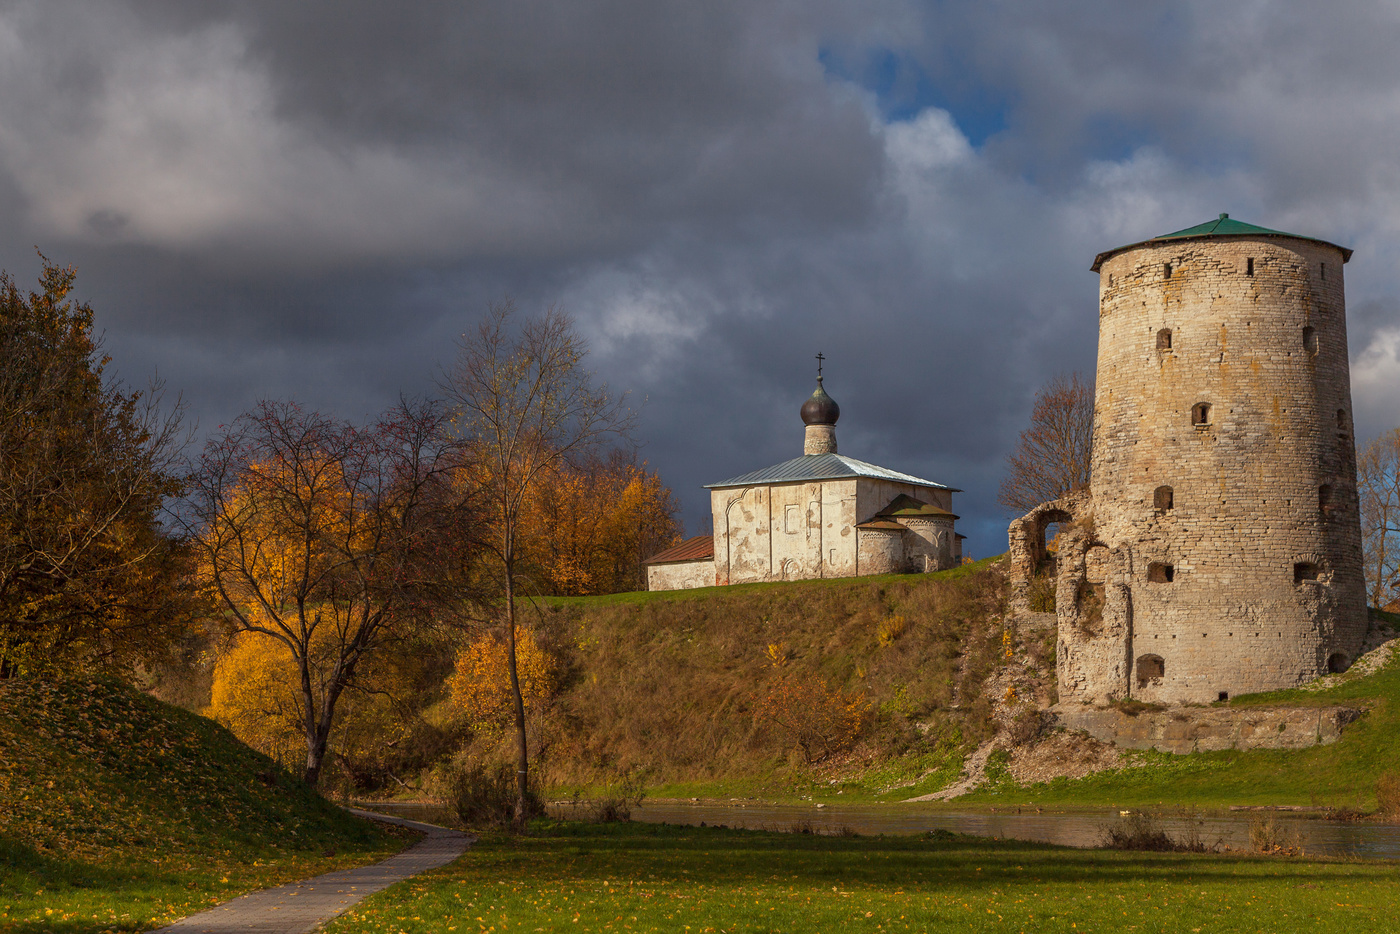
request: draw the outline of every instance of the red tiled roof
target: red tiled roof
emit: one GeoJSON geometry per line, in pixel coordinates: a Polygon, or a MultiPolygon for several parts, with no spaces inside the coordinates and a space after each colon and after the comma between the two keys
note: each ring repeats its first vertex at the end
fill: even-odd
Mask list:
{"type": "Polygon", "coordinates": [[[713,535],[700,535],[688,539],[645,560],[643,564],[655,564],[712,559],[714,555],[713,535]]]}

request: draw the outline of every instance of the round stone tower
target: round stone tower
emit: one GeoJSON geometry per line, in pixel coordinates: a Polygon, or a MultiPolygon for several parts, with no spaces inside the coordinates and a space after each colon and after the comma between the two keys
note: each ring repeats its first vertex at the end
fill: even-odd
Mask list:
{"type": "Polygon", "coordinates": [[[1100,326],[1090,500],[1077,525],[1079,588],[1059,594],[1061,699],[1091,701],[1130,696],[1153,702],[1210,702],[1243,693],[1285,688],[1351,664],[1364,640],[1367,616],[1362,564],[1342,270],[1352,251],[1326,242],[1241,223],[1221,214],[1218,220],[1100,254],[1091,268],[1100,274],[1100,326]]]}

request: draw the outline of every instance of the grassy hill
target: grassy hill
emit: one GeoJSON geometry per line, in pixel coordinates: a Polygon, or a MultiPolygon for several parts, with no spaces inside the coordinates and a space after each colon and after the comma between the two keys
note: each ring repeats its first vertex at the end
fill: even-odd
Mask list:
{"type": "MultiPolygon", "coordinates": [[[[1005,580],[990,561],[940,574],[781,583],[540,601],[537,625],[568,671],[563,691],[549,715],[536,724],[546,779],[557,787],[597,787],[644,768],[651,795],[676,797],[749,795],[836,801],[899,800],[946,786],[960,774],[965,758],[979,743],[1015,727],[1006,717],[1007,697],[1032,719],[1034,703],[1053,702],[1054,631],[1030,633],[1004,629],[1005,580]],[[865,721],[860,740],[832,754],[808,756],[771,708],[774,687],[788,677],[821,684],[864,705],[865,721]]],[[[1365,678],[1346,677],[1325,691],[1296,691],[1233,699],[1232,704],[1359,704],[1369,711],[1336,745],[1297,751],[1227,752],[1179,756],[1149,752],[1126,754],[1120,768],[1034,785],[1017,785],[1005,771],[1005,753],[993,753],[985,786],[958,803],[1166,804],[1321,804],[1372,809],[1377,778],[1400,765],[1400,666],[1399,662],[1365,678]]],[[[1033,729],[1016,739],[1022,745],[1046,740],[1033,729]]]]}
{"type": "Polygon", "coordinates": [[[371,862],[403,847],[403,839],[349,815],[301,785],[211,721],[153,699],[113,680],[0,681],[0,931],[144,931],[247,891],[344,866],[371,862]]]}
{"type": "MultiPolygon", "coordinates": [[[[565,689],[539,727],[548,781],[556,785],[597,785],[642,768],[655,793],[788,795],[805,791],[839,773],[855,793],[877,793],[894,784],[940,787],[960,771],[964,748],[992,731],[983,683],[1005,650],[1000,620],[1005,589],[1003,577],[988,561],[944,573],[733,586],[724,588],[542,600],[534,619],[543,639],[566,668],[565,689]],[[798,683],[824,685],[825,699],[842,698],[864,716],[860,742],[835,750],[803,751],[796,722],[824,697],[781,693],[798,683]]],[[[1053,645],[1039,637],[1021,650],[1053,667],[1053,645]]]]}

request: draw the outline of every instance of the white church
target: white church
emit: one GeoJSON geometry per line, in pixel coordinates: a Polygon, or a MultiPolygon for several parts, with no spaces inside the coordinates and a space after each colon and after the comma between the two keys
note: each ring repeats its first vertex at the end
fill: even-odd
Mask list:
{"type": "Polygon", "coordinates": [[[802,456],[706,486],[711,492],[713,534],[694,537],[647,560],[649,590],[672,590],[750,582],[807,579],[941,570],[961,564],[961,536],[955,532],[952,495],[957,489],[837,454],[835,428],[841,409],[824,390],[819,368],[816,390],[800,409],[806,437],[802,456]]]}

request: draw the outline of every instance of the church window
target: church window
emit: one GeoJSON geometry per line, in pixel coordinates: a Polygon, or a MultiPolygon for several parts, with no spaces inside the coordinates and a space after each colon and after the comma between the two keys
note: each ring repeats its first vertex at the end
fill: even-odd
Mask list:
{"type": "Polygon", "coordinates": [[[796,534],[802,531],[802,524],[801,506],[798,504],[787,504],[785,507],[785,532],[788,534],[796,534]]]}
{"type": "Polygon", "coordinates": [[[1206,402],[1200,402],[1192,407],[1192,424],[1198,426],[1206,426],[1210,424],[1211,418],[1211,405],[1206,402]]]}
{"type": "Polygon", "coordinates": [[[1174,580],[1174,566],[1170,564],[1159,562],[1153,562],[1148,564],[1148,581],[1154,583],[1172,583],[1174,580]]]}
{"type": "Polygon", "coordinates": [[[1307,562],[1299,562],[1294,565],[1294,584],[1310,581],[1317,581],[1319,578],[1319,568],[1315,563],[1307,562]]]}
{"type": "Polygon", "coordinates": [[[1170,351],[1172,348],[1172,332],[1170,328],[1164,328],[1157,331],[1156,342],[1156,349],[1159,351],[1170,351]]]}
{"type": "Polygon", "coordinates": [[[1154,509],[1160,511],[1169,511],[1173,508],[1174,500],[1174,494],[1172,486],[1163,486],[1156,488],[1153,498],[1154,509]]]}
{"type": "Polygon", "coordinates": [[[1155,682],[1160,682],[1164,676],[1164,660],[1159,656],[1150,654],[1139,657],[1135,663],[1138,687],[1143,688],[1155,682]]]}
{"type": "Polygon", "coordinates": [[[1302,331],[1302,336],[1304,351],[1311,355],[1316,355],[1318,352],[1318,340],[1315,329],[1310,326],[1305,326],[1302,331]]]}

